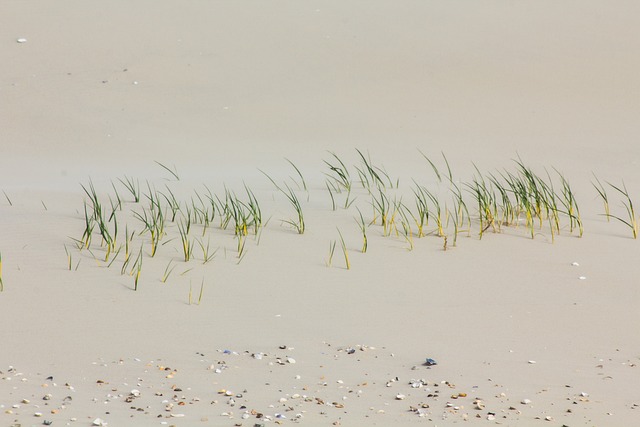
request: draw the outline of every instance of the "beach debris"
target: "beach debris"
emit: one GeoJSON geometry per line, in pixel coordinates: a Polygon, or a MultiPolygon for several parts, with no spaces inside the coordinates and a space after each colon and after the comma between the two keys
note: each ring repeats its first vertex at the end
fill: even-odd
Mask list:
{"type": "Polygon", "coordinates": [[[535,364],[538,363],[534,360],[530,360],[529,359],[528,364],[535,364]]]}
{"type": "Polygon", "coordinates": [[[425,363],[422,365],[427,366],[433,366],[437,365],[437,363],[434,359],[430,358],[426,358],[425,363]]]}
{"type": "Polygon", "coordinates": [[[571,265],[574,266],[580,266],[580,265],[579,263],[574,261],[571,265]]]}
{"type": "Polygon", "coordinates": [[[107,424],[104,420],[100,418],[95,418],[97,419],[94,419],[91,425],[94,426],[106,426],[107,424]]]}
{"type": "Polygon", "coordinates": [[[480,399],[476,399],[473,403],[474,404],[474,408],[478,410],[485,410],[483,409],[487,406],[486,405],[484,401],[480,399]]]}
{"type": "Polygon", "coordinates": [[[532,403],[533,402],[529,399],[526,398],[521,400],[521,404],[526,405],[528,405],[532,403]]]}
{"type": "Polygon", "coordinates": [[[413,379],[412,378],[409,382],[410,387],[413,388],[422,388],[422,387],[427,385],[428,384],[426,380],[422,379],[417,380],[413,379]]]}
{"type": "Polygon", "coordinates": [[[16,42],[19,43],[26,43],[27,41],[27,39],[25,38],[20,37],[22,38],[17,38],[16,42]]]}
{"type": "Polygon", "coordinates": [[[586,276],[579,276],[579,280],[586,280],[586,276]]]}
{"type": "Polygon", "coordinates": [[[406,395],[399,393],[395,396],[396,401],[397,400],[404,400],[406,397],[406,395]]]}

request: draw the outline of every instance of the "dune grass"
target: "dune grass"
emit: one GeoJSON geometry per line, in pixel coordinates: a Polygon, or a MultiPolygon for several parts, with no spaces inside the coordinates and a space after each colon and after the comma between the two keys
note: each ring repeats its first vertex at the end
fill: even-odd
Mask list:
{"type": "MultiPolygon", "coordinates": [[[[482,239],[490,233],[517,232],[536,238],[541,235],[553,244],[561,234],[583,237],[584,229],[577,196],[568,178],[555,168],[543,169],[540,174],[518,157],[509,168],[487,172],[473,164],[473,173],[469,179],[455,179],[446,155],[436,162],[420,152],[428,164],[427,183],[414,179],[410,186],[399,188],[399,180],[392,180],[383,168],[375,165],[366,151],[356,150],[355,162],[350,165],[333,152],[318,173],[330,197],[332,210],[336,220],[352,218],[358,226],[359,252],[365,253],[378,236],[398,240],[409,251],[438,237],[436,245],[446,251],[461,244],[458,236],[464,233],[470,238],[482,239]]],[[[213,260],[220,247],[234,251],[234,263],[239,264],[247,254],[247,239],[253,235],[258,245],[265,227],[263,208],[253,190],[244,182],[237,192],[225,186],[217,193],[207,187],[178,192],[179,184],[170,181],[159,192],[149,180],[141,191],[138,180],[126,176],[118,181],[112,180],[107,194],[98,191],[91,180],[83,186],[82,236],[72,239],[76,248],[64,245],[67,270],[79,269],[74,250],[87,251],[99,266],[121,265],[120,274],[133,276],[135,291],[140,284],[143,259],[157,258],[146,262],[164,265],[157,270],[160,282],[166,283],[176,267],[177,256],[167,257],[175,250],[186,263],[197,258],[204,266],[213,260]],[[123,187],[133,196],[133,204],[123,191],[123,187]],[[140,251],[132,253],[132,244],[140,245],[140,251]],[[218,243],[212,248],[211,241],[218,243]]],[[[631,195],[625,184],[615,185],[594,175],[592,184],[603,204],[605,216],[625,225],[636,240],[640,228],[631,195]],[[621,196],[625,213],[611,212],[611,195],[621,196]]],[[[291,160],[285,159],[295,172],[280,184],[261,171],[285,197],[294,214],[281,221],[303,235],[307,226],[301,196],[324,189],[311,187],[302,172],[291,160]]],[[[345,238],[354,237],[341,226],[338,230],[338,238],[329,242],[328,267],[334,266],[334,254],[339,241],[346,269],[352,268],[345,238]]],[[[175,171],[159,163],[176,180],[180,179],[175,171]]],[[[307,202],[304,209],[315,206],[307,202]]],[[[194,269],[188,267],[183,276],[194,269]]],[[[13,204],[5,192],[8,204],[13,204]]]]}

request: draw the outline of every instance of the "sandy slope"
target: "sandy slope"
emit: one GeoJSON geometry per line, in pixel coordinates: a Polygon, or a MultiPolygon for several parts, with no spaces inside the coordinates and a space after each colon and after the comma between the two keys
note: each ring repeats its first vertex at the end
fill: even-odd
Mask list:
{"type": "MultiPolygon", "coordinates": [[[[283,423],[360,425],[486,423],[510,425],[633,425],[639,413],[638,245],[622,223],[606,221],[591,182],[593,173],[616,184],[624,180],[634,196],[640,187],[638,135],[638,7],[636,3],[540,2],[303,2],[191,2],[187,4],[75,1],[62,4],[6,1],[0,5],[1,100],[0,187],[10,199],[0,201],[0,251],[2,259],[0,382],[0,424],[90,425],[97,417],[112,425],[245,425],[283,423]],[[482,171],[513,170],[517,154],[540,174],[554,166],[570,180],[579,201],[585,229],[583,238],[569,232],[566,218],[555,242],[545,228],[532,241],[523,226],[477,237],[477,226],[444,251],[441,237],[416,238],[411,252],[402,236],[384,237],[379,223],[369,227],[369,250],[362,255],[355,206],[371,221],[371,197],[356,184],[352,208],[333,211],[325,186],[327,151],[337,152],[356,176],[357,146],[401,184],[387,193],[411,201],[412,178],[449,199],[447,183],[439,183],[418,148],[446,170],[439,151],[446,152],[457,183],[471,182],[475,163],[482,171]],[[140,223],[132,215],[148,203],[135,204],[119,182],[125,175],[174,192],[184,207],[208,186],[221,197],[225,186],[243,196],[243,182],[255,192],[269,221],[258,240],[250,235],[240,264],[232,231],[212,226],[206,234],[217,257],[203,266],[198,245],[192,262],[181,261],[177,224],[168,224],[166,242],[151,259],[148,240],[136,236],[135,251],[143,241],[144,264],[137,293],[131,275],[120,275],[121,257],[110,267],[72,244],[83,232],[83,189],[91,177],[105,205],[115,183],[125,202],[118,218],[140,232],[140,223]],[[258,168],[296,188],[285,157],[294,161],[308,180],[309,191],[298,190],[308,223],[302,236],[281,221],[293,217],[291,207],[258,168]],[[336,226],[343,232],[352,264],[347,272],[338,246],[331,269],[326,266],[329,243],[338,238],[336,226]],[[180,182],[156,164],[156,160],[177,169],[180,182]],[[160,282],[169,261],[176,266],[166,284],[160,282]],[[72,271],[68,271],[65,244],[72,255],[72,271]],[[426,357],[437,359],[437,366],[422,366],[426,357]],[[204,279],[202,304],[189,304],[197,299],[204,279]]],[[[611,209],[625,214],[617,195],[611,209]]],[[[104,255],[95,236],[94,256],[104,255]]]]}

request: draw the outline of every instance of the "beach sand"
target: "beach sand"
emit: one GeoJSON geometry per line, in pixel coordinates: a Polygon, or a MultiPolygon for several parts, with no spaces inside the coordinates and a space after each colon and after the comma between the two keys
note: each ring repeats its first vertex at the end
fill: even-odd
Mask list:
{"type": "Polygon", "coordinates": [[[296,423],[311,426],[500,424],[505,425],[631,426],[640,418],[639,245],[624,222],[604,216],[603,202],[592,184],[595,174],[608,189],[612,214],[627,219],[623,196],[607,183],[626,185],[633,200],[639,193],[639,4],[629,1],[611,5],[594,1],[532,2],[165,2],[117,2],[88,1],[56,3],[6,1],[0,7],[1,100],[0,215],[1,294],[0,425],[252,426],[296,423]],[[562,214],[558,236],[546,221],[535,225],[532,239],[523,214],[516,224],[480,234],[478,206],[469,187],[475,178],[518,172],[519,160],[562,193],[560,174],[568,180],[579,206],[584,235],[562,214]],[[454,237],[452,217],[439,237],[433,212],[423,238],[410,218],[411,234],[404,236],[399,212],[386,232],[375,213],[375,198],[384,193],[392,207],[402,204],[415,215],[416,184],[434,193],[445,210],[455,211],[452,188],[461,188],[472,222],[454,237]],[[264,223],[256,236],[250,227],[240,252],[232,221],[225,230],[220,211],[205,230],[195,209],[236,199],[249,204],[247,187],[259,202],[264,223]],[[91,184],[108,218],[117,202],[118,241],[109,257],[95,227],[89,249],[81,247],[91,184]],[[150,195],[158,196],[167,220],[155,255],[140,217],[151,214],[150,195]],[[362,188],[356,167],[364,168],[358,149],[390,177],[381,187],[362,188]],[[344,161],[354,186],[349,196],[334,189],[335,210],[327,186],[338,159],[344,161]],[[188,215],[194,219],[188,236],[193,258],[185,263],[180,234],[188,215]],[[298,197],[306,221],[303,235],[294,228],[298,218],[286,194],[298,197]],[[182,208],[172,223],[166,197],[172,192],[182,208]],[[130,263],[123,269],[125,230],[132,234],[130,263]],[[363,254],[358,209],[362,213],[369,245],[363,254]],[[125,188],[126,179],[140,184],[140,202],[125,188]],[[143,254],[137,289],[135,260],[143,254]],[[341,234],[349,257],[349,270],[342,252],[341,234]],[[212,259],[202,262],[207,245],[212,259]]]}

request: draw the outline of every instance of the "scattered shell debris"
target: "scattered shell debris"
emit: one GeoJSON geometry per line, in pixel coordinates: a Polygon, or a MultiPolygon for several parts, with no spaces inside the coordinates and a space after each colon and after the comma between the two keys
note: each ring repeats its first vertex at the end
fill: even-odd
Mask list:
{"type": "MultiPolygon", "coordinates": [[[[80,419],[93,426],[122,425],[126,419],[128,424],[148,424],[147,420],[156,420],[159,425],[192,425],[219,417],[227,418],[233,426],[273,425],[309,422],[313,425],[328,419],[334,425],[367,423],[372,417],[383,417],[376,423],[395,424],[408,416],[421,418],[436,424],[440,422],[494,422],[507,425],[527,425],[535,420],[571,425],[578,423],[586,408],[603,408],[601,413],[613,420],[620,411],[639,411],[639,403],[604,408],[602,398],[593,400],[587,391],[577,391],[570,385],[555,388],[551,386],[530,390],[531,395],[544,393],[544,398],[536,399],[536,405],[527,397],[516,397],[512,386],[499,384],[489,378],[468,382],[459,374],[451,381],[437,369],[416,371],[402,354],[363,345],[335,346],[324,342],[317,350],[318,357],[309,362],[308,353],[283,345],[239,351],[227,349],[194,352],[196,356],[179,362],[151,359],[143,362],[139,359],[122,357],[112,360],[98,360],[83,368],[89,373],[84,381],[55,383],[47,374],[25,374],[12,367],[7,370],[0,369],[0,382],[12,380],[11,387],[0,387],[0,420],[7,425],[27,424],[37,418],[40,425],[82,425],[80,419]]],[[[590,364],[594,377],[611,364],[602,361],[590,364]]],[[[615,365],[617,369],[628,370],[633,361],[629,358],[615,365]]]]}

